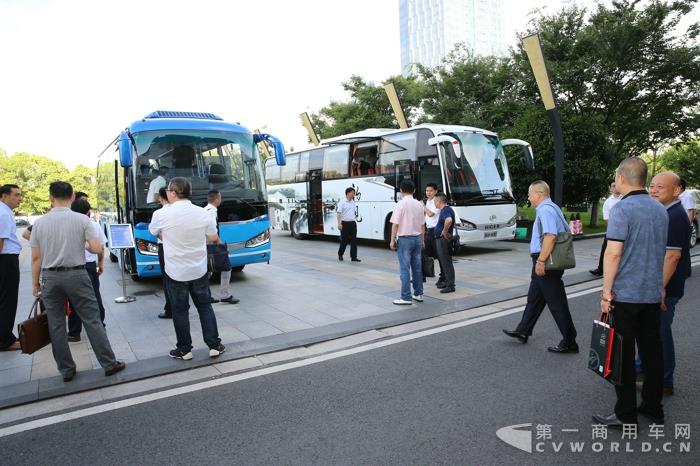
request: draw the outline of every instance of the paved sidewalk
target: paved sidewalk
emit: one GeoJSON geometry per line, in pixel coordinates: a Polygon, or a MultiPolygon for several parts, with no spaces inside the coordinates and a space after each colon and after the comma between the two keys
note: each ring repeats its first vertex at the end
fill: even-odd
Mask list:
{"type": "MultiPolygon", "coordinates": [[[[530,268],[527,244],[511,242],[491,242],[464,249],[456,258],[457,292],[445,295],[439,293],[431,278],[426,285],[425,303],[408,306],[395,306],[390,302],[399,295],[398,263],[395,254],[380,243],[362,242],[359,249],[360,263],[337,261],[337,242],[330,239],[295,240],[283,233],[274,231],[272,263],[247,266],[242,273],[233,273],[232,292],[242,300],[238,305],[214,304],[221,338],[229,350],[216,362],[324,341],[356,333],[521,297],[526,294],[530,268]]],[[[117,265],[109,263],[101,279],[101,289],[107,312],[107,332],[117,357],[127,362],[127,370],[114,377],[105,378],[84,334],[82,342],[70,344],[79,372],[74,381],[64,384],[59,376],[49,346],[31,356],[9,351],[0,354],[0,407],[58,395],[213,363],[206,355],[197,314],[192,305],[190,316],[196,358],[189,362],[171,360],[166,354],[176,345],[172,322],[155,317],[162,310],[163,298],[159,280],[127,281],[127,292],[138,297],[134,303],[116,304],[113,299],[123,293],[117,265]]],[[[578,283],[595,279],[585,271],[596,266],[601,239],[589,239],[576,242],[578,268],[565,274],[568,283],[578,283]]],[[[17,322],[24,321],[32,303],[28,248],[26,244],[21,256],[21,285],[17,322]]],[[[218,284],[212,283],[212,292],[218,296],[218,284]]]]}

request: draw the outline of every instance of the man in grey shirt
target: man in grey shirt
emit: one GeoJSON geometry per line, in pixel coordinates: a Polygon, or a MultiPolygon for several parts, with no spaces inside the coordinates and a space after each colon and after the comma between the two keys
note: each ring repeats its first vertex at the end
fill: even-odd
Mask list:
{"type": "Polygon", "coordinates": [[[603,278],[603,289],[601,293],[601,313],[613,313],[612,327],[623,337],[621,369],[622,384],[615,387],[617,398],[614,412],[608,415],[594,415],[593,420],[610,428],[622,428],[624,424],[637,424],[637,414],[641,414],[657,424],[664,424],[664,415],[661,403],[662,396],[663,364],[660,331],[660,319],[663,284],[663,270],[667,241],[668,216],[664,206],[650,197],[644,188],[647,178],[647,164],[641,159],[633,157],[622,161],[616,171],[616,186],[623,197],[612,209],[606,235],[608,242],[604,257],[603,278]],[[644,358],[645,374],[641,405],[636,405],[635,341],[644,358]]]}
{"type": "Polygon", "coordinates": [[[85,267],[85,243],[87,242],[91,252],[98,254],[103,251],[103,245],[89,217],[72,211],[70,206],[74,198],[73,189],[69,183],[58,181],[51,183],[49,191],[53,209],[35,222],[31,233],[33,294],[37,297],[41,297],[46,307],[53,354],[55,360],[65,382],[72,380],[76,372],[76,366],[70,351],[67,338],[64,303],[67,298],[76,306],[73,312],[77,312],[84,326],[96,357],[109,377],[125,368],[124,362],[116,360],[100,318],[100,314],[94,290],[85,267]]]}

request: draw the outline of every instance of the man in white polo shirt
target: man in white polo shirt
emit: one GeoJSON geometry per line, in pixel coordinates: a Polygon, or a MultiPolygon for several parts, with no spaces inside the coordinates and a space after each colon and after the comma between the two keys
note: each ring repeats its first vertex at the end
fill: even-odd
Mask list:
{"type": "Polygon", "coordinates": [[[362,262],[357,256],[357,233],[355,196],[356,190],[352,187],[348,187],[345,191],[346,198],[337,203],[337,212],[338,228],[340,232],[340,244],[338,252],[338,258],[342,262],[346,246],[350,243],[350,249],[351,261],[356,262],[362,262]]]}
{"type": "Polygon", "coordinates": [[[202,208],[191,203],[191,183],[184,177],[175,177],[170,181],[167,191],[168,199],[171,205],[168,209],[158,209],[154,213],[148,230],[154,235],[162,239],[163,243],[165,272],[164,279],[168,281],[166,291],[170,297],[173,321],[177,339],[177,347],[169,353],[171,357],[186,360],[192,359],[192,343],[188,313],[190,295],[199,314],[204,340],[209,348],[209,354],[212,358],[218,356],[226,350],[219,337],[216,318],[211,305],[207,266],[207,241],[218,241],[216,222],[209,213],[202,208]]]}

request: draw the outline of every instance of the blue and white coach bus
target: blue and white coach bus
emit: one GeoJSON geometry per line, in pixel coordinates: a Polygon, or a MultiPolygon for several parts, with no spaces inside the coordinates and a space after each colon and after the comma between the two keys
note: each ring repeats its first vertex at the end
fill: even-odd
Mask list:
{"type": "Polygon", "coordinates": [[[271,159],[267,160],[265,169],[271,220],[273,229],[288,230],[297,238],[316,234],[339,235],[335,210],[337,202],[343,199],[346,187],[354,187],[356,191],[356,217],[359,238],[389,241],[390,217],[396,202],[400,200],[399,185],[404,178],[412,179],[417,188],[416,198],[422,198],[427,183],[435,183],[448,198],[458,217],[456,224],[461,244],[487,240],[511,239],[515,236],[516,204],[512,194],[511,180],[503,147],[509,145],[521,146],[528,169],[535,167],[529,143],[516,139],[500,140],[495,133],[474,127],[434,124],[422,124],[406,129],[370,129],[325,140],[318,148],[287,154],[286,165],[280,166],[271,159]]]}
{"type": "MultiPolygon", "coordinates": [[[[168,180],[177,176],[188,178],[192,184],[192,203],[202,206],[206,205],[208,191],[215,188],[221,192],[223,201],[218,209],[219,233],[222,241],[227,243],[231,265],[238,271],[249,263],[270,262],[270,226],[268,214],[268,205],[261,159],[256,143],[269,142],[274,148],[276,163],[283,167],[285,163],[284,148],[280,141],[271,135],[254,133],[239,124],[225,122],[216,115],[205,113],[166,111],[156,111],[133,123],[121,133],[99,156],[97,172],[98,197],[96,206],[103,229],[109,223],[128,223],[133,225],[136,248],[126,255],[124,270],[135,278],[160,276],[160,269],[157,254],[157,239],[149,233],[148,226],[153,212],[160,207],[157,193],[159,187],[166,186],[168,180]]],[[[111,260],[116,261],[116,254],[110,250],[111,260]]]]}

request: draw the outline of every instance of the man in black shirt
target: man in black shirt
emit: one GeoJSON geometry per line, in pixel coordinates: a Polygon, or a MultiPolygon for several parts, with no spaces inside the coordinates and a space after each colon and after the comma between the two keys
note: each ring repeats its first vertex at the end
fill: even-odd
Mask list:
{"type": "MultiPolygon", "coordinates": [[[[658,173],[653,179],[649,191],[651,196],[660,202],[666,207],[669,219],[668,230],[668,239],[664,261],[663,275],[664,293],[660,323],[660,330],[664,363],[664,381],[663,389],[665,395],[673,395],[673,377],[675,366],[675,354],[672,330],[671,326],[675,315],[676,306],[684,294],[684,284],[690,270],[690,236],[691,226],[686,212],[678,198],[681,192],[680,179],[675,173],[669,172],[658,173]]],[[[641,354],[642,362],[645,355],[641,354]]]]}

